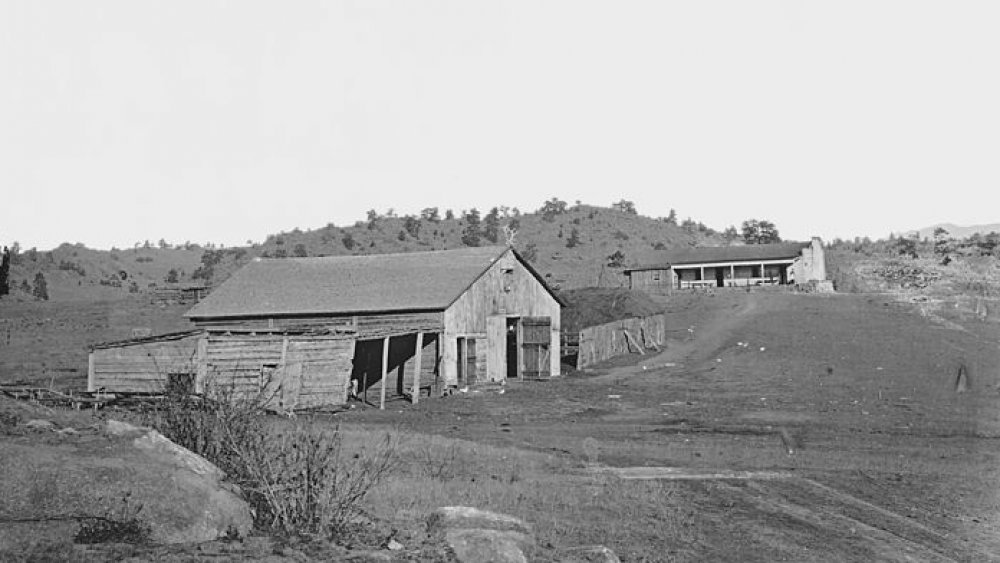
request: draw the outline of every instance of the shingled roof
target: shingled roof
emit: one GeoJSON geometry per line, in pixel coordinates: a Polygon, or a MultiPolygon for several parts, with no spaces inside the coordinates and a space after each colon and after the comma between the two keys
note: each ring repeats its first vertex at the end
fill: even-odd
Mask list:
{"type": "Polygon", "coordinates": [[[795,243],[761,244],[714,247],[693,247],[665,252],[664,261],[659,264],[638,266],[625,271],[638,271],[660,269],[668,269],[672,266],[706,263],[793,259],[801,255],[802,248],[808,247],[810,243],[793,242],[795,243]]]}
{"type": "MultiPolygon", "coordinates": [[[[444,310],[450,305],[503,254],[508,251],[508,247],[476,247],[440,251],[354,256],[270,259],[257,259],[240,269],[202,301],[184,315],[189,318],[225,318],[267,315],[352,314],[398,311],[419,311],[444,310]]],[[[526,262],[514,253],[547,290],[544,282],[526,262]]]]}

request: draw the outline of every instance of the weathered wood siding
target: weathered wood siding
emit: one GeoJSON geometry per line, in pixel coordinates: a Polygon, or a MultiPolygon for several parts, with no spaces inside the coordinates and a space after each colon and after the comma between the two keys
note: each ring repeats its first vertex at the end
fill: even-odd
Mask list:
{"type": "MultiPolygon", "coordinates": [[[[560,316],[561,306],[539,281],[509,250],[504,254],[457,299],[444,313],[443,355],[441,369],[442,382],[447,385],[457,385],[457,351],[456,340],[459,336],[477,338],[477,365],[477,371],[482,379],[489,373],[494,380],[505,377],[505,369],[492,369],[485,364],[488,357],[487,346],[504,346],[505,342],[491,342],[487,337],[487,318],[495,314],[507,317],[549,317],[551,321],[551,342],[550,355],[551,375],[559,375],[560,316]]],[[[505,353],[492,356],[506,358],[505,353]]]]}
{"type": "Polygon", "coordinates": [[[193,334],[184,338],[134,343],[124,343],[117,346],[94,349],[90,355],[91,372],[88,376],[88,391],[96,391],[102,388],[110,392],[147,393],[161,393],[165,388],[170,374],[195,374],[197,367],[197,342],[201,335],[193,334]]]}
{"type": "Polygon", "coordinates": [[[206,373],[203,388],[240,398],[251,397],[266,403],[277,410],[287,411],[345,404],[347,397],[355,345],[353,337],[337,335],[283,335],[279,334],[237,335],[212,334],[208,338],[205,357],[206,373]]]}
{"type": "Polygon", "coordinates": [[[576,368],[580,369],[620,355],[627,354],[633,351],[625,335],[626,329],[632,337],[645,348],[663,347],[666,336],[666,322],[663,314],[641,318],[625,319],[582,329],[579,338],[579,349],[576,368]]]}
{"type": "Polygon", "coordinates": [[[673,278],[673,272],[668,268],[663,269],[629,271],[630,289],[639,289],[657,292],[668,292],[674,287],[673,278]]]}
{"type": "Polygon", "coordinates": [[[226,319],[192,319],[196,327],[221,331],[228,329],[246,330],[251,329],[276,329],[292,327],[312,327],[355,328],[359,338],[377,338],[419,332],[440,332],[443,328],[442,312],[438,311],[426,312],[412,312],[357,315],[309,315],[297,316],[230,318],[226,319]]]}

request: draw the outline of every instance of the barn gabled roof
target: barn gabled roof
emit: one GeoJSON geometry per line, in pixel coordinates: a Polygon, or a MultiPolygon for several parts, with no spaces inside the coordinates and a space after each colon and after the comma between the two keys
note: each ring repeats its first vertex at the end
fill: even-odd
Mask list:
{"type": "Polygon", "coordinates": [[[444,310],[456,300],[505,253],[510,251],[557,300],[556,296],[534,269],[515,252],[507,247],[474,247],[451,250],[357,256],[267,259],[258,259],[246,265],[185,314],[189,319],[322,314],[359,314],[398,311],[425,311],[444,310]]]}
{"type": "Polygon", "coordinates": [[[646,265],[630,268],[625,272],[661,269],[669,269],[673,266],[722,262],[736,262],[762,260],[776,260],[793,259],[800,256],[803,248],[808,247],[810,243],[793,242],[795,243],[755,244],[733,246],[711,247],[693,247],[664,252],[664,262],[654,265],[646,265]]]}

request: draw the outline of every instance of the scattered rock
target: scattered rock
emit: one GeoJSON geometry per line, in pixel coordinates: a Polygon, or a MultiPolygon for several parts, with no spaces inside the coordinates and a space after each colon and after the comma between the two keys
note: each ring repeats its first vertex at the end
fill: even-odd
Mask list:
{"type": "Polygon", "coordinates": [[[52,430],[56,427],[54,423],[50,421],[42,419],[34,419],[26,422],[24,425],[27,428],[37,430],[52,430]]]}
{"type": "Polygon", "coordinates": [[[139,435],[144,433],[149,429],[142,427],[133,425],[122,421],[112,420],[106,421],[104,429],[107,434],[113,436],[123,436],[131,434],[139,435]]]}
{"type": "Polygon", "coordinates": [[[452,529],[472,529],[476,528],[506,531],[516,531],[528,535],[533,533],[531,527],[524,521],[512,516],[478,509],[473,507],[457,506],[440,507],[428,517],[428,528],[430,532],[452,529]]]}
{"type": "Polygon", "coordinates": [[[620,560],[614,551],[607,547],[602,545],[593,545],[568,548],[560,551],[556,560],[560,563],[620,563],[620,560]]]}
{"type": "Polygon", "coordinates": [[[472,507],[455,506],[438,508],[428,517],[428,532],[441,534],[460,562],[465,563],[526,563],[528,560],[524,552],[531,549],[535,543],[530,526],[516,517],[477,509],[472,507]]]}
{"type": "Polygon", "coordinates": [[[456,529],[445,532],[446,543],[453,549],[458,561],[462,563],[527,563],[528,561],[521,547],[526,543],[532,543],[529,538],[517,532],[483,529],[456,529]]]}
{"type": "Polygon", "coordinates": [[[392,551],[398,551],[403,549],[404,547],[401,543],[395,540],[390,540],[388,543],[387,548],[392,551]]]}

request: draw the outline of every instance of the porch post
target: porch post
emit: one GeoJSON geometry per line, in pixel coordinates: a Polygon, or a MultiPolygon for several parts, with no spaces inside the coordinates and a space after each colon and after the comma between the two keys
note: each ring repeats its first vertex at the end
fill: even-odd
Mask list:
{"type": "Polygon", "coordinates": [[[421,362],[422,364],[423,332],[418,332],[416,336],[415,355],[415,368],[412,393],[411,394],[411,402],[416,405],[419,402],[420,392],[421,362]]]}
{"type": "Polygon", "coordinates": [[[733,287],[737,286],[736,285],[735,272],[735,268],[734,264],[731,263],[730,268],[730,285],[733,287]]]}
{"type": "Polygon", "coordinates": [[[383,348],[381,374],[380,397],[380,409],[384,410],[386,398],[386,383],[388,372],[389,346],[391,337],[387,336],[383,340],[383,348]]]}

